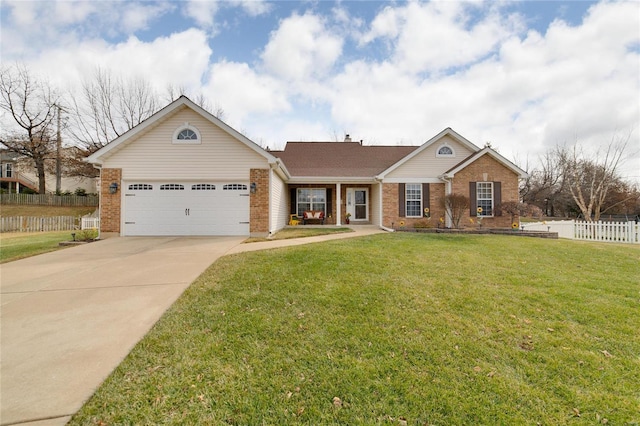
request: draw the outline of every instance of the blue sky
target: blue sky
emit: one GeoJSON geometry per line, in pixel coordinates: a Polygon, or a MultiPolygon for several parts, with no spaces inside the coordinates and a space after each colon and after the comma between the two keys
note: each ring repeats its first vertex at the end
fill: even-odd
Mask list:
{"type": "Polygon", "coordinates": [[[640,179],[640,2],[478,1],[389,2],[373,1],[162,1],[1,1],[1,46],[3,65],[18,60],[71,94],[99,67],[126,77],[145,77],[161,95],[169,84],[186,88],[193,97],[203,94],[214,108],[223,108],[225,121],[261,145],[280,150],[287,140],[341,140],[346,132],[367,144],[420,144],[449,126],[479,146],[490,141],[501,153],[524,167],[550,147],[577,141],[593,153],[614,138],[630,136],[630,157],[623,170],[626,177],[640,179]]]}

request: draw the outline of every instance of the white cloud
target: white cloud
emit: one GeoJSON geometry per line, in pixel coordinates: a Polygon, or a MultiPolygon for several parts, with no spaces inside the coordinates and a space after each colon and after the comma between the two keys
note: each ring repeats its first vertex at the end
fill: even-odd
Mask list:
{"type": "Polygon", "coordinates": [[[193,19],[197,24],[206,28],[211,28],[214,26],[215,16],[219,9],[219,1],[188,0],[185,5],[183,11],[185,15],[193,19]]]}
{"type": "Polygon", "coordinates": [[[88,40],[78,44],[65,46],[58,49],[51,49],[44,53],[37,59],[28,63],[34,71],[49,75],[53,83],[63,88],[80,83],[91,76],[97,67],[112,71],[113,75],[136,76],[145,78],[157,91],[163,91],[169,83],[177,87],[183,86],[189,89],[200,88],[201,80],[208,67],[211,50],[208,45],[206,34],[200,30],[193,29],[158,38],[151,42],[144,42],[132,36],[124,42],[112,45],[100,40],[88,40]],[[52,69],[51,64],[57,64],[52,69]]]}
{"type": "Polygon", "coordinates": [[[234,127],[239,128],[246,125],[245,118],[254,113],[273,115],[277,115],[290,109],[290,104],[285,94],[285,86],[272,77],[259,75],[245,63],[221,61],[212,65],[209,76],[204,88],[205,95],[210,99],[221,105],[225,112],[225,116],[234,127]]]}
{"type": "Polygon", "coordinates": [[[308,13],[303,15],[294,14],[281,22],[279,28],[270,35],[270,39],[262,54],[262,59],[267,70],[277,76],[286,80],[303,80],[312,77],[322,77],[330,70],[341,54],[343,41],[340,37],[333,34],[326,27],[322,17],[308,13]]]}
{"type": "Polygon", "coordinates": [[[240,6],[248,15],[253,17],[265,14],[269,12],[273,9],[272,4],[267,2],[266,0],[234,0],[229,3],[240,6]]]}

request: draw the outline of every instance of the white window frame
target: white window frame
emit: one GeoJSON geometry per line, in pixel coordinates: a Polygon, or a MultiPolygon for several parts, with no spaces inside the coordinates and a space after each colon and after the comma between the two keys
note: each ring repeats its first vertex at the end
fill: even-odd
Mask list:
{"type": "Polygon", "coordinates": [[[201,144],[201,135],[198,129],[194,126],[187,122],[177,128],[173,134],[172,143],[178,145],[188,145],[201,144]],[[196,139],[178,139],[179,135],[185,130],[191,130],[196,135],[196,139]]]}
{"type": "Polygon", "coordinates": [[[320,211],[324,212],[325,216],[328,215],[327,210],[327,188],[297,188],[296,193],[296,209],[298,217],[302,217],[304,211],[320,211]],[[310,198],[308,203],[300,201],[300,195],[301,191],[310,191],[310,198]],[[318,196],[321,192],[325,193],[322,196],[324,201],[314,201],[314,191],[318,191],[318,196]],[[300,210],[300,204],[309,204],[309,210],[300,210]],[[321,208],[317,207],[321,206],[321,208]]]}
{"type": "Polygon", "coordinates": [[[477,208],[482,206],[483,210],[481,213],[477,213],[477,217],[493,217],[495,209],[494,205],[494,201],[495,195],[493,182],[476,182],[476,204],[477,208]],[[490,214],[487,214],[487,208],[486,210],[487,203],[490,207],[490,214]],[[490,192],[490,196],[486,196],[487,188],[490,192]]]}
{"type": "Polygon", "coordinates": [[[422,191],[422,183],[405,183],[405,216],[408,218],[415,218],[422,217],[422,200],[423,196],[422,191]],[[410,214],[410,201],[412,204],[412,210],[416,207],[414,203],[418,202],[417,214],[410,214]]]}
{"type": "Polygon", "coordinates": [[[445,143],[445,144],[440,145],[436,151],[436,157],[455,157],[455,151],[453,147],[445,143]],[[439,152],[444,148],[448,148],[451,152],[452,153],[443,153],[439,152]]]}
{"type": "Polygon", "coordinates": [[[12,178],[13,176],[13,164],[11,163],[5,163],[4,166],[4,176],[1,177],[12,178]]]}

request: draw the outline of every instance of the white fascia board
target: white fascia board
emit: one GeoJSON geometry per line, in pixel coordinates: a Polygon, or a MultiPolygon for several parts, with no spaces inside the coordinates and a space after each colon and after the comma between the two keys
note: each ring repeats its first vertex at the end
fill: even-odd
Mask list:
{"type": "Polygon", "coordinates": [[[417,177],[413,178],[391,178],[381,179],[382,183],[442,183],[445,181],[438,177],[422,178],[417,177]]]}
{"type": "Polygon", "coordinates": [[[465,161],[461,163],[454,168],[450,170],[442,175],[446,178],[453,178],[457,172],[465,168],[474,162],[485,154],[489,155],[497,161],[517,174],[520,179],[528,178],[528,174],[510,161],[491,148],[485,146],[485,148],[471,156],[465,161]]]}
{"type": "Polygon", "coordinates": [[[293,177],[286,183],[293,184],[334,184],[369,183],[373,184],[378,183],[374,178],[370,177],[338,177],[330,176],[326,177],[318,176],[313,176],[309,177],[304,176],[300,177],[293,177]]]}
{"type": "Polygon", "coordinates": [[[419,154],[433,144],[445,136],[449,136],[475,153],[481,149],[456,132],[452,129],[448,127],[427,141],[418,148],[379,174],[378,178],[384,179],[385,176],[419,154]]]}

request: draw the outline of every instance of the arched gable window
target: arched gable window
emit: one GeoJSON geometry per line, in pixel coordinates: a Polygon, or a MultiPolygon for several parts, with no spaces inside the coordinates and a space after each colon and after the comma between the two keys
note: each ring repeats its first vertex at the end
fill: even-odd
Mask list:
{"type": "Polygon", "coordinates": [[[185,123],[176,130],[173,135],[173,144],[201,144],[201,138],[200,133],[196,127],[187,123],[185,123]]]}
{"type": "Polygon", "coordinates": [[[446,144],[442,144],[438,149],[436,155],[438,157],[454,157],[455,155],[453,148],[446,144]]]}

